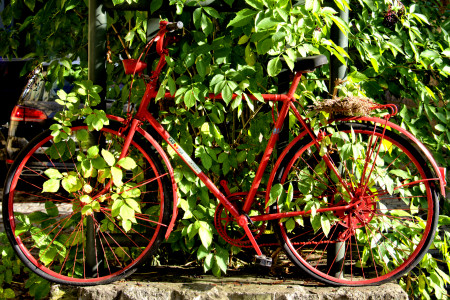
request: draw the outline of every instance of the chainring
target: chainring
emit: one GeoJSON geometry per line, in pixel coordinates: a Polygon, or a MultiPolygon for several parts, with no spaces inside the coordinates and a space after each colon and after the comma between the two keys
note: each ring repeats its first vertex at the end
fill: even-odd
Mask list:
{"type": "MultiPolygon", "coordinates": [[[[232,245],[242,248],[251,248],[252,245],[243,228],[238,225],[237,221],[225,207],[222,203],[219,203],[215,210],[214,221],[215,227],[222,238],[232,245]]],[[[266,222],[257,222],[248,225],[256,239],[258,239],[264,232],[266,228],[266,222]]],[[[240,209],[242,206],[243,201],[246,197],[246,194],[241,194],[237,195],[232,195],[228,196],[228,200],[236,207],[240,209]]],[[[262,214],[265,212],[263,202],[255,200],[253,206],[249,214],[250,215],[255,212],[258,214],[262,214]]]]}

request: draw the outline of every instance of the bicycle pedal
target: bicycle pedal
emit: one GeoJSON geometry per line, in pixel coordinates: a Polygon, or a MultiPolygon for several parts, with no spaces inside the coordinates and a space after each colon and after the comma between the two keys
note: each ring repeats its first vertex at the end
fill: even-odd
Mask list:
{"type": "Polygon", "coordinates": [[[255,255],[256,263],[260,265],[260,266],[267,267],[271,267],[272,265],[272,258],[268,257],[264,255],[255,255]]]}

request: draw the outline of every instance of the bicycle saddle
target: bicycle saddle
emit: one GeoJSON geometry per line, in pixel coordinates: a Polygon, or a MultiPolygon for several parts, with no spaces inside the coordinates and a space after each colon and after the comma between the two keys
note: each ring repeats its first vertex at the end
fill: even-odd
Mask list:
{"type": "MultiPolygon", "coordinates": [[[[326,56],[324,55],[316,55],[314,56],[303,57],[297,58],[297,59],[294,63],[294,67],[293,71],[299,72],[300,71],[312,71],[317,68],[322,66],[323,65],[328,64],[328,60],[326,56]]],[[[283,63],[285,64],[284,60],[282,59],[283,63]]]]}

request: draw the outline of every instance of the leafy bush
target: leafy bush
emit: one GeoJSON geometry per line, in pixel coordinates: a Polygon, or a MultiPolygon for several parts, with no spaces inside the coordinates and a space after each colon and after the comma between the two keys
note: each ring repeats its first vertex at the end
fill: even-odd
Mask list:
{"type": "Polygon", "coordinates": [[[47,296],[50,290],[50,283],[32,272],[26,269],[21,261],[15,254],[9,243],[5,233],[1,231],[0,236],[0,250],[1,254],[0,275],[0,299],[6,299],[21,298],[25,297],[27,293],[36,299],[41,299],[47,296]]]}
{"type": "MultiPolygon", "coordinates": [[[[202,6],[202,1],[171,0],[169,5],[159,0],[151,2],[150,11],[155,15],[183,21],[185,25],[184,35],[180,42],[172,47],[167,70],[161,78],[161,92],[167,90],[176,96],[173,104],[164,99],[157,102],[166,127],[172,136],[179,141],[188,154],[198,159],[204,171],[217,183],[223,178],[227,179],[231,192],[249,189],[270,131],[272,120],[271,108],[261,102],[250,102],[248,94],[260,98],[261,93],[285,92],[282,83],[288,79],[282,69],[282,60],[291,68],[296,57],[317,54],[333,55],[343,62],[348,59],[348,78],[341,88],[341,93],[356,93],[370,97],[381,103],[394,102],[400,105],[401,109],[396,121],[411,132],[431,149],[439,164],[448,167],[450,144],[450,105],[446,82],[450,72],[449,62],[450,46],[448,11],[437,1],[410,1],[336,0],[329,3],[319,0],[292,1],[286,0],[225,0],[202,6]],[[334,24],[349,37],[350,43],[348,53],[330,39],[330,29],[334,24]],[[341,8],[351,8],[349,25],[339,18],[331,4],[341,8]],[[204,98],[208,92],[223,93],[224,102],[204,98]]],[[[58,57],[81,58],[83,65],[86,58],[87,28],[87,8],[83,1],[60,1],[56,9],[48,3],[29,1],[16,1],[2,13],[4,24],[10,24],[13,17],[19,20],[16,25],[0,32],[1,46],[0,55],[34,57],[36,62],[58,57]],[[29,10],[37,12],[21,19],[29,10]]],[[[233,255],[239,251],[221,239],[214,227],[214,213],[217,203],[191,171],[182,164],[174,170],[180,193],[181,220],[168,242],[173,253],[180,251],[187,254],[188,259],[197,261],[218,276],[225,271],[233,255]]],[[[125,76],[118,64],[126,54],[123,47],[136,58],[146,39],[149,22],[147,12],[108,12],[108,32],[107,97],[124,101],[128,100],[130,76],[125,76]]],[[[448,276],[437,268],[438,258],[428,254],[418,268],[402,279],[401,284],[411,296],[429,298],[435,297],[444,298],[448,276]]],[[[325,66],[302,82],[297,92],[299,103],[306,107],[329,90],[321,79],[329,77],[329,68],[325,66]]],[[[448,225],[448,217],[442,216],[440,220],[441,232],[436,237],[434,245],[444,258],[448,257],[449,236],[442,226],[448,225]]],[[[70,68],[56,64],[49,69],[49,78],[61,82],[70,68]]],[[[131,96],[132,102],[137,103],[144,90],[143,82],[136,81],[131,96]]],[[[98,111],[91,124],[102,124],[102,113],[98,111]]],[[[117,114],[122,112],[122,104],[118,100],[113,108],[117,114]]],[[[442,200],[443,214],[448,215],[447,200],[442,200]]],[[[114,5],[121,4],[126,0],[113,0],[114,5]]],[[[63,102],[71,101],[64,95],[60,95],[63,102]]],[[[162,262],[170,255],[161,255],[162,262]]],[[[291,126],[293,135],[298,128],[291,126]]]]}

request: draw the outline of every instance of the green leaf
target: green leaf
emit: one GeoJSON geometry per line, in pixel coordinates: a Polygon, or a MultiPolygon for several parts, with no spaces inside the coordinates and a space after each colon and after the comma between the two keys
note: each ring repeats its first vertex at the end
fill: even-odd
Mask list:
{"type": "Polygon", "coordinates": [[[7,288],[5,289],[4,289],[3,293],[3,297],[7,299],[11,299],[16,297],[15,293],[11,288],[7,288]]]}
{"type": "Polygon", "coordinates": [[[172,77],[170,76],[168,76],[167,81],[168,79],[167,84],[169,88],[169,91],[172,96],[176,93],[176,84],[172,77]]]}
{"type": "Polygon", "coordinates": [[[195,9],[193,13],[193,22],[196,29],[199,29],[201,25],[202,9],[200,6],[199,8],[195,9]]]}
{"type": "Polygon", "coordinates": [[[216,262],[220,269],[223,273],[226,273],[227,269],[228,259],[229,261],[229,255],[228,251],[218,246],[216,246],[216,253],[215,258],[216,262]]]}
{"type": "Polygon", "coordinates": [[[185,230],[187,233],[188,238],[191,242],[195,236],[198,232],[199,226],[197,220],[195,223],[191,223],[187,228],[187,230],[185,230]]]}
{"type": "Polygon", "coordinates": [[[276,10],[279,15],[283,20],[284,22],[288,22],[289,20],[289,13],[285,10],[281,8],[277,7],[276,10]]]}
{"type": "Polygon", "coordinates": [[[68,192],[71,193],[79,191],[82,187],[82,183],[78,176],[74,175],[68,175],[68,176],[62,179],[61,182],[62,187],[68,192]]]}
{"type": "Polygon", "coordinates": [[[115,199],[117,200],[114,200],[111,210],[112,217],[117,217],[120,213],[120,209],[125,203],[124,201],[120,199],[115,199]]]}
{"type": "Polygon", "coordinates": [[[206,6],[202,8],[204,9],[204,11],[210,15],[212,17],[218,19],[222,18],[221,17],[217,10],[212,7],[206,6]]]}
{"type": "Polygon", "coordinates": [[[227,26],[227,27],[231,26],[236,27],[240,27],[244,26],[248,24],[252,21],[254,17],[258,12],[250,9],[243,9],[236,14],[235,18],[232,19],[227,26]]]}
{"type": "Polygon", "coordinates": [[[250,66],[254,66],[256,62],[256,56],[252,50],[250,44],[251,43],[248,43],[245,49],[245,58],[244,56],[246,63],[250,66]]]}
{"type": "Polygon", "coordinates": [[[123,193],[122,192],[122,197],[127,198],[138,198],[141,194],[142,193],[140,189],[138,188],[136,184],[127,183],[126,185],[122,187],[123,193]]]}
{"type": "Polygon", "coordinates": [[[213,253],[209,253],[206,257],[204,263],[204,271],[206,272],[210,270],[211,270],[211,269],[213,265],[213,255],[214,257],[213,253]]]}
{"type": "Polygon", "coordinates": [[[127,219],[122,221],[122,225],[123,229],[127,232],[131,229],[132,225],[132,222],[129,220],[127,219]]]}
{"type": "Polygon", "coordinates": [[[346,36],[348,36],[348,33],[350,33],[350,29],[347,23],[339,17],[335,16],[329,16],[332,20],[344,34],[346,36]]]}
{"type": "Polygon", "coordinates": [[[240,151],[236,157],[237,163],[239,163],[239,164],[243,162],[244,162],[247,157],[248,152],[246,151],[240,151]]]}
{"type": "Polygon", "coordinates": [[[212,242],[213,235],[212,234],[212,229],[208,223],[204,221],[199,221],[200,228],[199,229],[199,235],[203,246],[208,249],[210,246],[212,242]]]}
{"type": "Polygon", "coordinates": [[[51,179],[60,179],[64,176],[56,169],[51,168],[46,170],[45,169],[44,174],[47,176],[51,179]]]}
{"type": "Polygon", "coordinates": [[[126,170],[132,170],[137,167],[137,165],[133,158],[129,157],[125,157],[121,159],[116,163],[120,166],[126,170]]]}
{"type": "Polygon", "coordinates": [[[285,223],[284,225],[288,232],[290,232],[295,229],[296,223],[294,219],[292,218],[288,218],[288,219],[285,223]]]}
{"type": "MultiPolygon", "coordinates": [[[[244,35],[240,37],[238,41],[238,45],[242,45],[247,43],[249,39],[250,38],[246,35],[244,35]]],[[[449,52],[450,54],[450,51],[448,51],[449,52]]],[[[449,54],[448,56],[450,56],[449,54]]]]}
{"type": "Polygon", "coordinates": [[[281,62],[280,57],[278,57],[271,59],[268,63],[267,69],[268,71],[269,76],[270,76],[274,77],[280,73],[282,66],[281,62]]]}
{"type": "Polygon", "coordinates": [[[39,255],[41,261],[44,262],[45,265],[49,265],[54,259],[58,253],[58,251],[56,247],[50,247],[47,249],[43,251],[45,251],[43,254],[41,250],[40,257],[39,255]]]}
{"type": "Polygon", "coordinates": [[[205,77],[207,74],[207,64],[203,59],[201,56],[196,62],[196,68],[198,73],[201,77],[205,77]]]}
{"type": "Polygon", "coordinates": [[[222,93],[223,99],[227,105],[231,102],[232,98],[232,94],[233,94],[231,89],[229,85],[227,83],[222,91],[222,93]]]}
{"type": "Polygon", "coordinates": [[[274,45],[273,39],[271,38],[267,38],[263,40],[259,42],[258,41],[257,48],[257,53],[260,54],[265,54],[269,52],[272,48],[274,45]]]}
{"type": "Polygon", "coordinates": [[[407,179],[411,177],[406,171],[399,169],[395,169],[388,172],[391,174],[393,174],[400,177],[404,179],[407,179]]]}
{"type": "Polygon", "coordinates": [[[201,19],[201,26],[203,33],[207,36],[211,34],[213,30],[213,26],[212,21],[208,18],[206,14],[202,14],[201,19]]]}
{"type": "Polygon", "coordinates": [[[320,214],[316,214],[313,216],[312,214],[310,219],[311,223],[311,224],[315,233],[321,228],[321,216],[320,214]]]}
{"type": "Polygon", "coordinates": [[[113,166],[114,166],[116,161],[114,155],[112,153],[105,149],[102,149],[101,153],[107,164],[112,167],[113,166]]]}
{"type": "Polygon", "coordinates": [[[378,63],[377,59],[373,58],[370,58],[371,63],[376,73],[377,72],[378,74],[379,70],[378,63]]]}
{"type": "Polygon", "coordinates": [[[93,214],[93,210],[91,206],[92,205],[84,205],[81,211],[82,216],[83,215],[91,215],[93,214]]]}
{"type": "Polygon", "coordinates": [[[87,157],[90,158],[96,158],[94,157],[98,156],[99,152],[99,148],[96,144],[95,146],[91,146],[87,151],[87,157]]]}
{"type": "Polygon", "coordinates": [[[91,160],[91,163],[94,168],[98,170],[103,169],[107,166],[106,162],[103,157],[101,157],[99,156],[91,160]]]}
{"type": "Polygon", "coordinates": [[[123,173],[121,169],[117,167],[111,167],[111,173],[114,185],[118,187],[122,186],[123,184],[122,180],[123,176],[123,173]]]}
{"type": "Polygon", "coordinates": [[[120,217],[124,220],[127,220],[135,218],[135,210],[131,207],[126,204],[125,204],[120,207],[120,214],[119,212],[120,217]]]}
{"type": "Polygon", "coordinates": [[[89,132],[87,130],[83,129],[82,130],[78,130],[76,133],[76,137],[78,141],[88,141],[89,137],[89,132]]]}
{"type": "Polygon", "coordinates": [[[272,27],[277,26],[280,22],[273,18],[270,17],[262,19],[256,26],[256,29],[259,30],[263,30],[268,29],[272,27]]]}
{"type": "Polygon", "coordinates": [[[35,5],[35,0],[24,0],[25,3],[28,8],[32,11],[34,11],[35,5]]]}
{"type": "Polygon", "coordinates": [[[291,71],[293,71],[295,64],[294,66],[294,61],[288,56],[287,55],[283,55],[283,58],[286,63],[291,71]]]}
{"type": "Polygon", "coordinates": [[[428,50],[428,49],[422,52],[421,52],[420,56],[428,59],[433,60],[440,58],[440,54],[437,52],[432,50],[428,50]]]}
{"type": "Polygon", "coordinates": [[[282,194],[283,190],[283,186],[279,183],[274,185],[273,185],[270,191],[270,198],[266,205],[266,208],[275,203],[280,195],[282,194]]]}
{"type": "Polygon", "coordinates": [[[306,0],[305,3],[305,9],[314,13],[315,13],[319,12],[320,8],[320,0],[306,0]]]}
{"type": "Polygon", "coordinates": [[[210,155],[209,156],[204,147],[205,146],[200,146],[202,147],[197,148],[195,152],[195,156],[201,158],[202,164],[205,169],[208,170],[211,168],[212,164],[212,159],[210,155]]]}
{"type": "Polygon", "coordinates": [[[80,197],[80,201],[85,204],[89,204],[93,201],[91,197],[88,195],[83,195],[80,197]]]}
{"type": "Polygon", "coordinates": [[[156,11],[162,6],[163,2],[163,0],[152,0],[150,4],[150,10],[152,14],[156,11]]]}
{"type": "Polygon", "coordinates": [[[55,217],[59,215],[59,212],[57,207],[53,202],[49,201],[48,200],[45,204],[45,207],[48,215],[52,217],[55,217]]]}
{"type": "Polygon", "coordinates": [[[71,63],[70,60],[66,59],[61,59],[60,61],[61,65],[63,65],[66,69],[70,70],[72,66],[71,67],[71,63]]]}
{"type": "Polygon", "coordinates": [[[36,222],[41,222],[47,219],[48,217],[48,215],[47,214],[40,211],[36,211],[28,215],[29,220],[31,223],[36,222]]]}
{"type": "Polygon", "coordinates": [[[429,25],[430,24],[427,17],[425,15],[417,13],[412,13],[411,15],[421,22],[421,23],[423,22],[429,25]]]}
{"type": "Polygon", "coordinates": [[[190,90],[188,90],[184,96],[183,100],[184,100],[185,105],[189,108],[193,107],[195,104],[196,98],[195,100],[194,90],[192,89],[190,90]]]}
{"type": "Polygon", "coordinates": [[[140,204],[135,200],[131,198],[126,198],[125,201],[128,206],[132,208],[135,212],[140,213],[141,213],[141,211],[140,204]]]}
{"type": "Polygon", "coordinates": [[[210,87],[212,87],[220,83],[221,82],[223,82],[225,78],[224,75],[220,74],[215,75],[211,80],[210,83],[210,87]]]}
{"type": "Polygon", "coordinates": [[[124,37],[125,41],[130,42],[134,39],[135,35],[135,32],[133,31],[129,31],[125,37],[125,39],[124,37]]]}
{"type": "Polygon", "coordinates": [[[327,237],[330,231],[331,227],[330,221],[326,215],[325,214],[321,214],[320,219],[323,232],[325,235],[327,237]]]}
{"type": "Polygon", "coordinates": [[[99,212],[101,208],[101,206],[99,202],[97,201],[93,201],[92,203],[91,201],[91,205],[92,209],[96,212],[99,212]]]}
{"type": "Polygon", "coordinates": [[[246,3],[251,6],[257,10],[262,10],[264,7],[264,5],[262,1],[258,0],[245,0],[246,3]]]}
{"type": "Polygon", "coordinates": [[[435,129],[439,131],[444,132],[447,130],[445,126],[441,124],[437,124],[435,127],[435,129]]]}
{"type": "Polygon", "coordinates": [[[206,257],[210,252],[202,245],[200,245],[197,251],[197,259],[200,260],[206,257]]]}

